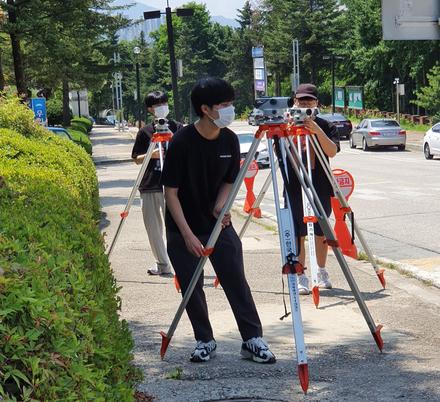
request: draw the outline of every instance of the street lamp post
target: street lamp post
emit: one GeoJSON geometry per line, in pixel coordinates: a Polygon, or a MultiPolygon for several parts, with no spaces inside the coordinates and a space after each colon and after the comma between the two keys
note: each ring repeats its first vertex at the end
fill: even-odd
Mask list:
{"type": "Polygon", "coordinates": [[[400,90],[399,86],[400,80],[399,78],[395,78],[393,82],[394,85],[395,83],[396,89],[396,108],[397,120],[399,123],[400,125],[400,98],[399,94],[400,90]]]}
{"type": "Polygon", "coordinates": [[[169,5],[169,0],[167,0],[167,6],[164,13],[160,12],[159,10],[156,11],[144,12],[144,20],[160,18],[162,14],[165,14],[166,18],[167,31],[168,43],[168,48],[170,60],[170,65],[172,88],[173,92],[174,108],[175,119],[179,121],[181,118],[181,114],[178,94],[177,73],[177,69],[175,56],[174,41],[174,35],[172,23],[172,14],[175,13],[177,16],[182,17],[192,16],[194,14],[194,10],[189,8],[184,8],[178,9],[173,13],[169,5]]]}
{"type": "Polygon", "coordinates": [[[141,105],[140,84],[140,67],[139,63],[138,56],[141,52],[140,48],[136,46],[133,50],[133,51],[136,56],[136,62],[135,66],[136,70],[136,84],[137,104],[137,112],[138,124],[139,130],[141,127],[142,113],[141,109],[141,105]]]}
{"type": "Polygon", "coordinates": [[[332,85],[332,98],[331,96],[332,102],[332,114],[336,113],[335,112],[335,60],[343,60],[343,57],[334,55],[334,54],[329,55],[331,56],[324,56],[323,59],[326,60],[331,60],[331,65],[332,85]]]}

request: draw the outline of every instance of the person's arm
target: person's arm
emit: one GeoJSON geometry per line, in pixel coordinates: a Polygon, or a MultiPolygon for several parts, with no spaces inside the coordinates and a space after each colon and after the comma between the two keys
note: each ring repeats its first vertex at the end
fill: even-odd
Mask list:
{"type": "Polygon", "coordinates": [[[331,158],[335,156],[338,150],[337,146],[326,134],[314,120],[308,117],[304,121],[305,127],[310,131],[315,134],[324,152],[327,156],[331,158]]]}
{"type": "Polygon", "coordinates": [[[189,252],[197,257],[202,257],[204,252],[204,247],[198,238],[194,235],[187,222],[182,209],[181,204],[178,198],[178,188],[168,187],[165,186],[165,198],[167,207],[171,214],[185,242],[187,248],[189,252]]]}
{"type": "MultiPolygon", "coordinates": [[[[146,154],[146,153],[141,155],[137,155],[135,159],[134,160],[135,163],[139,165],[140,164],[142,164],[145,158],[146,154]]],[[[159,159],[160,157],[160,155],[159,150],[154,150],[151,159],[159,159]]]]}
{"type": "MultiPolygon", "coordinates": [[[[223,183],[221,186],[216,199],[215,206],[213,212],[214,217],[217,219],[221,212],[225,204],[233,185],[232,183],[223,183]]],[[[230,225],[231,221],[231,215],[229,211],[228,210],[225,214],[223,220],[222,218],[222,223],[223,227],[228,226],[230,225]]]]}

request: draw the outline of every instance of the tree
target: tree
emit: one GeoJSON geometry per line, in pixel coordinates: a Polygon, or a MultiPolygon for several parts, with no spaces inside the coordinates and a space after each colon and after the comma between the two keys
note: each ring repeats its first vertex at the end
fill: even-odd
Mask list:
{"type": "Polygon", "coordinates": [[[427,75],[428,85],[420,89],[416,94],[416,99],[414,103],[424,108],[429,112],[435,115],[437,121],[440,121],[440,66],[438,65],[433,67],[427,75]]]}

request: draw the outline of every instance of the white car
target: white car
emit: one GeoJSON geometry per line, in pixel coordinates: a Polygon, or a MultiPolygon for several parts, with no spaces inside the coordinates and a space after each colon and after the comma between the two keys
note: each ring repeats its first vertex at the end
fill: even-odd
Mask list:
{"type": "Polygon", "coordinates": [[[431,159],[435,156],[440,156],[440,122],[429,129],[426,133],[423,140],[423,151],[426,159],[431,159]]]}
{"type": "MultiPolygon", "coordinates": [[[[243,160],[249,151],[252,143],[256,135],[252,132],[247,131],[245,132],[236,132],[239,140],[240,146],[240,155],[243,160]]],[[[269,167],[269,156],[266,144],[263,139],[259,144],[255,155],[255,159],[259,166],[260,167],[269,167]]]]}

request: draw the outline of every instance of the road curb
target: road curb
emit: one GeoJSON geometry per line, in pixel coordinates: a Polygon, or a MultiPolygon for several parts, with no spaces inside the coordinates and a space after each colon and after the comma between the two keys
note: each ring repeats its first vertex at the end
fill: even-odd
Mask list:
{"type": "Polygon", "coordinates": [[[129,158],[125,159],[113,159],[109,160],[93,161],[95,165],[95,166],[110,165],[122,163],[133,163],[133,159],[129,158]]]}
{"type": "MultiPolygon", "coordinates": [[[[393,269],[403,275],[406,275],[418,280],[429,286],[433,286],[440,289],[440,272],[435,274],[424,271],[410,264],[397,261],[384,257],[373,255],[380,265],[388,265],[387,269],[393,269]]],[[[259,219],[254,219],[251,221],[265,228],[271,227],[277,223],[276,216],[263,211],[264,216],[259,219]]],[[[247,218],[248,214],[243,211],[242,208],[245,202],[239,202],[237,207],[233,207],[233,211],[245,219],[247,218]]]]}

